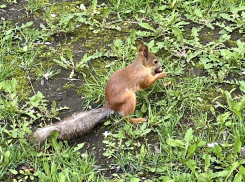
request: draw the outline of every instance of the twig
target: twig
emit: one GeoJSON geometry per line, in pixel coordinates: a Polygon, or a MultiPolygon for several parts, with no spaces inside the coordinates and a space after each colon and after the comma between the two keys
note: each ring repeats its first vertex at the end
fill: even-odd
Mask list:
{"type": "Polygon", "coordinates": [[[29,75],[27,71],[27,73],[28,77],[30,85],[31,85],[32,90],[35,95],[36,93],[34,89],[29,75]]]}

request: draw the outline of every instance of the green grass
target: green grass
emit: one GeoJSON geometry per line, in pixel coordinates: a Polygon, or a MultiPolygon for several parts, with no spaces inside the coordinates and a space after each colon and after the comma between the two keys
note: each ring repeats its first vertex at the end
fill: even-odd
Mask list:
{"type": "MultiPolygon", "coordinates": [[[[244,35],[245,25],[245,2],[241,0],[220,1],[216,0],[202,0],[150,1],[132,0],[111,1],[101,4],[95,0],[91,2],[69,2],[50,5],[44,0],[40,1],[32,0],[24,5],[25,15],[32,19],[19,25],[9,21],[1,21],[0,26],[0,163],[0,179],[4,181],[24,181],[28,179],[35,181],[46,181],[50,179],[54,181],[196,181],[245,181],[244,159],[240,155],[241,148],[245,145],[244,113],[245,109],[244,55],[245,51],[244,35]],[[103,105],[104,99],[104,89],[108,79],[113,72],[130,64],[136,56],[137,41],[142,39],[146,42],[151,52],[157,54],[169,76],[158,81],[150,88],[137,94],[137,105],[135,116],[148,118],[148,122],[134,125],[114,115],[104,123],[112,133],[103,140],[103,155],[111,161],[106,167],[112,174],[101,172],[95,157],[90,153],[79,153],[84,144],[68,145],[68,142],[56,142],[57,132],[39,150],[25,137],[31,133],[30,127],[44,122],[52,121],[64,107],[57,108],[55,100],[47,101],[42,93],[37,90],[33,93],[33,80],[43,78],[49,72],[49,79],[61,74],[57,66],[66,71],[67,78],[72,79],[81,76],[86,83],[76,88],[77,94],[81,94],[84,99],[83,108],[89,108],[92,104],[103,105]],[[55,46],[47,43],[53,42],[56,36],[66,37],[55,46]],[[35,17],[44,17],[37,29],[35,17]],[[169,87],[163,85],[171,80],[173,82],[169,87]],[[193,69],[200,70],[200,74],[193,74],[193,69]],[[82,34],[90,30],[89,37],[82,34]],[[104,36],[98,39],[102,31],[104,36]],[[38,45],[37,41],[46,44],[38,45]],[[87,37],[84,39],[75,37],[87,37]]],[[[1,8],[7,11],[13,1],[6,0],[1,8]]]]}

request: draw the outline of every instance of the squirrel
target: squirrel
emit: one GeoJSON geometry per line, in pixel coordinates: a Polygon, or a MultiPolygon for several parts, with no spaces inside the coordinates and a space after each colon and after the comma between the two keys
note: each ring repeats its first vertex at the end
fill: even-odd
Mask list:
{"type": "MultiPolygon", "coordinates": [[[[135,109],[136,105],[136,97],[135,92],[138,91],[143,90],[151,86],[156,80],[167,76],[167,72],[163,72],[162,67],[160,62],[157,58],[153,53],[149,52],[148,48],[143,42],[139,42],[138,53],[133,63],[126,67],[122,69],[118,70],[112,74],[107,83],[105,90],[105,105],[101,108],[77,113],[70,117],[66,118],[62,121],[58,122],[53,125],[38,129],[33,135],[35,142],[39,144],[43,143],[51,134],[56,129],[59,133],[58,139],[63,140],[68,140],[75,136],[84,134],[88,132],[102,119],[112,114],[116,113],[120,115],[124,118],[134,114],[135,109]]],[[[129,121],[134,124],[148,121],[144,118],[131,118],[130,116],[129,121]]]]}

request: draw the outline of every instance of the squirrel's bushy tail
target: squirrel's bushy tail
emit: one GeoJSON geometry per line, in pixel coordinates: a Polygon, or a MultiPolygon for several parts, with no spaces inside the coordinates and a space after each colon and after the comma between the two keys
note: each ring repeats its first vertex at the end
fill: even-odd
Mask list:
{"type": "Polygon", "coordinates": [[[56,129],[59,133],[58,139],[63,140],[68,140],[73,137],[76,136],[84,134],[88,132],[102,119],[108,116],[114,112],[103,107],[102,108],[89,110],[90,111],[81,112],[73,114],[71,117],[66,118],[63,120],[51,126],[46,127],[38,129],[34,132],[33,137],[34,142],[40,144],[42,144],[51,134],[56,129]]]}

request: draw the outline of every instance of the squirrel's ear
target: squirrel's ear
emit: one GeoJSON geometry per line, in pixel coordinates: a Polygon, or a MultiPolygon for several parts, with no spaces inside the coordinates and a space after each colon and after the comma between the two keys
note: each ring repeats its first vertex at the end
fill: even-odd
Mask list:
{"type": "Polygon", "coordinates": [[[148,61],[148,47],[145,45],[144,44],[141,40],[139,43],[138,50],[138,52],[143,52],[143,54],[147,59],[148,61]]]}
{"type": "Polygon", "coordinates": [[[143,41],[139,41],[138,44],[138,52],[141,52],[142,50],[142,48],[144,45],[143,41]]]}
{"type": "Polygon", "coordinates": [[[148,61],[148,48],[145,44],[144,47],[143,54],[147,59],[148,61]]]}

